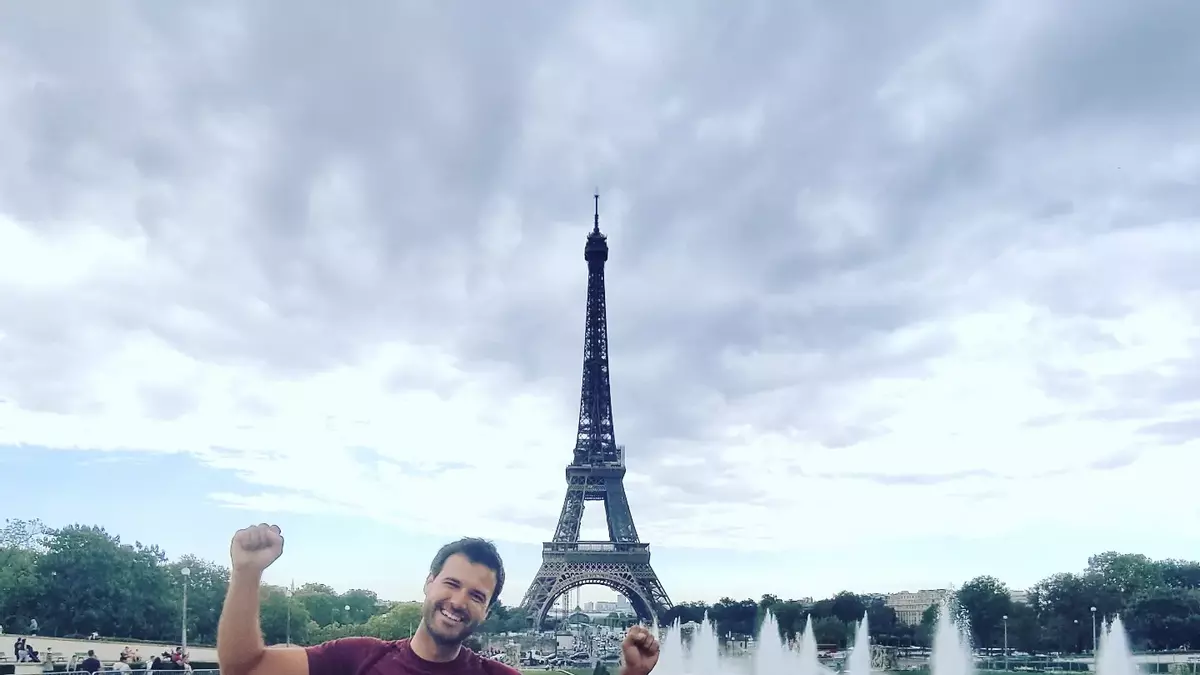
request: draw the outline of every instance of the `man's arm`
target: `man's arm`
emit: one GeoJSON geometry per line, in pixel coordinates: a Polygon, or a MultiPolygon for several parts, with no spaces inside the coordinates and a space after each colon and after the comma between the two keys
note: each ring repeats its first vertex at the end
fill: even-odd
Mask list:
{"type": "Polygon", "coordinates": [[[365,655],[382,643],[372,638],[346,638],[307,648],[297,647],[266,647],[261,632],[259,593],[263,571],[282,554],[283,539],[279,528],[265,523],[240,530],[231,543],[232,574],[218,627],[218,661],[223,675],[350,675],[357,672],[365,655]]]}
{"type": "Polygon", "coordinates": [[[219,622],[217,646],[219,666],[225,675],[309,675],[308,655],[303,647],[279,647],[268,649],[263,640],[260,622],[260,607],[259,594],[261,574],[247,569],[234,569],[219,622]]]}

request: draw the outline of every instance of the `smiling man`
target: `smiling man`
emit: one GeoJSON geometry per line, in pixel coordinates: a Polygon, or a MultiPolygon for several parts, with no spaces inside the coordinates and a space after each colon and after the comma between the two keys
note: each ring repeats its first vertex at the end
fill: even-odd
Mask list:
{"type": "MultiPolygon", "coordinates": [[[[462,644],[483,623],[504,585],[503,563],[493,544],[481,539],[463,539],[443,546],[434,558],[425,585],[421,622],[412,638],[390,642],[368,637],[338,639],[311,647],[265,647],[259,621],[259,590],[263,571],[282,554],[284,540],[278,526],[262,524],[237,531],[231,543],[232,575],[218,629],[218,658],[223,675],[453,675],[465,674],[516,675],[520,672],[498,661],[481,658],[462,644]]],[[[659,644],[653,635],[640,625],[631,628],[622,645],[623,660],[622,675],[648,675],[658,661],[659,644]]]]}

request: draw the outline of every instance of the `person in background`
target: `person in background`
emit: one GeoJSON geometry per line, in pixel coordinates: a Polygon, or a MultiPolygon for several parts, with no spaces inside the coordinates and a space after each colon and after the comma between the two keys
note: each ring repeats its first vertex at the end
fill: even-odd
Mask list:
{"type": "Polygon", "coordinates": [[[87,656],[80,665],[80,670],[89,673],[97,673],[103,670],[103,666],[99,659],[95,655],[94,650],[87,650],[87,656]]]}
{"type": "MultiPolygon", "coordinates": [[[[503,588],[505,577],[501,558],[491,542],[474,538],[462,539],[443,546],[434,557],[425,582],[421,621],[411,638],[391,642],[369,637],[342,638],[311,647],[265,647],[261,630],[259,596],[262,574],[283,552],[284,540],[279,527],[263,523],[237,531],[230,544],[232,574],[219,624],[217,646],[221,675],[373,675],[519,675],[519,671],[495,659],[483,659],[462,644],[483,623],[503,588]]],[[[642,626],[632,627],[621,644],[624,661],[620,675],[649,675],[658,661],[659,645],[652,633],[642,626]]]]}

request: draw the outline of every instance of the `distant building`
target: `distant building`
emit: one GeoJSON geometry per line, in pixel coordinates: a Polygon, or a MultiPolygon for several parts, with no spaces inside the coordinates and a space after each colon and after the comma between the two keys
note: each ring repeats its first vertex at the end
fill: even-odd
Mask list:
{"type": "Polygon", "coordinates": [[[606,614],[610,613],[627,614],[632,613],[632,608],[628,599],[623,596],[618,595],[615,601],[590,601],[582,604],[581,611],[590,614],[606,614]]]}
{"type": "Polygon", "coordinates": [[[912,625],[919,624],[925,611],[930,607],[939,603],[950,591],[942,589],[932,589],[934,590],[905,591],[884,595],[885,605],[893,609],[901,623],[912,625]]]}
{"type": "Polygon", "coordinates": [[[1011,590],[1009,594],[1012,602],[1018,604],[1028,604],[1029,600],[1029,590],[1011,590]]]}

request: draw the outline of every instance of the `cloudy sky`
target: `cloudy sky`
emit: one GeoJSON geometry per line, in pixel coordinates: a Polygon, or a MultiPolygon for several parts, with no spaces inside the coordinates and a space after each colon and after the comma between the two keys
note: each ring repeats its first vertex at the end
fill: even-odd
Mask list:
{"type": "MultiPolygon", "coordinates": [[[[0,3],[0,459],[7,475],[4,515],[101,524],[124,536],[224,560],[233,528],[262,520],[281,523],[290,543],[272,578],[369,587],[396,599],[415,596],[436,544],[467,533],[496,538],[510,562],[509,603],[519,602],[560,508],[576,424],[586,276],[582,253],[597,185],[610,246],[608,297],[617,437],[628,450],[630,503],[659,573],[674,600],[943,587],[986,572],[1023,587],[1106,548],[1194,558],[1200,452],[1200,94],[1200,6],[1190,0],[972,3],[954,0],[885,3],[777,2],[350,2],[40,2],[0,3]]],[[[588,511],[586,529],[598,535],[603,513],[588,511]]]]}

